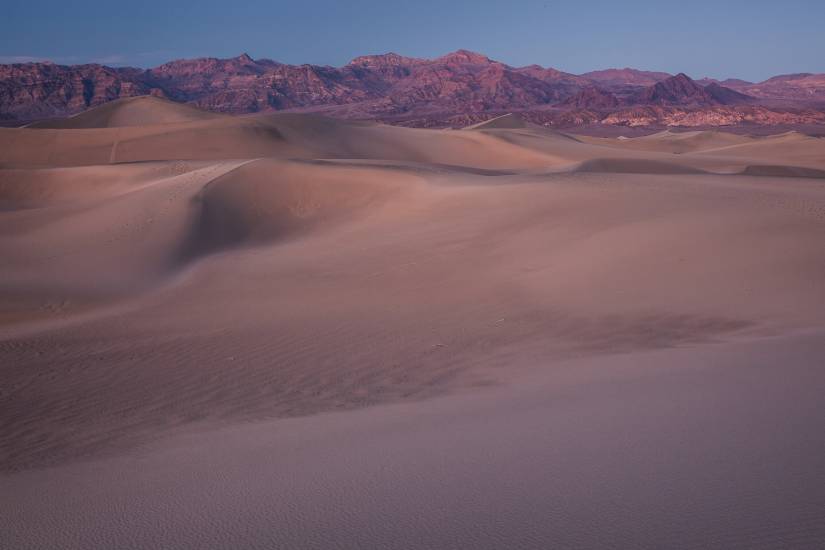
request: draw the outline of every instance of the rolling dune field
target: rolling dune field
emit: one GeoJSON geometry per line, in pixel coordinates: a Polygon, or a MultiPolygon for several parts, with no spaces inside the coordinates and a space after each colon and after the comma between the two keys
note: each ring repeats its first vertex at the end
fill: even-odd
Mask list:
{"type": "Polygon", "coordinates": [[[619,139],[576,136],[533,125],[510,115],[461,130],[422,130],[292,113],[231,118],[146,96],[116,101],[73,117],[0,132],[0,548],[366,548],[822,548],[825,544],[825,438],[820,431],[825,384],[825,140],[796,133],[757,137],[702,131],[619,139]]]}

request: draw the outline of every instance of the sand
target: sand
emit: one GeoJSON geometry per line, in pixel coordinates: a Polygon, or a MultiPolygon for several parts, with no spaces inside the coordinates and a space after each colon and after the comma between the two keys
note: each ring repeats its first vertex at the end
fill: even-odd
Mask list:
{"type": "Polygon", "coordinates": [[[816,549],[825,541],[821,400],[825,385],[823,332],[760,341],[555,362],[515,383],[428,401],[250,424],[188,434],[146,450],[0,478],[0,489],[16,498],[0,501],[7,545],[14,548],[472,548],[681,548],[816,549]]]}
{"type": "Polygon", "coordinates": [[[199,116],[189,108],[152,99],[107,106],[42,128],[0,129],[0,525],[0,546],[23,548],[285,547],[465,547],[816,548],[825,544],[824,444],[816,412],[822,394],[825,316],[825,141],[798,134],[750,138],[707,132],[626,139],[585,138],[509,121],[459,131],[406,129],[291,114],[239,118],[199,116]]]}

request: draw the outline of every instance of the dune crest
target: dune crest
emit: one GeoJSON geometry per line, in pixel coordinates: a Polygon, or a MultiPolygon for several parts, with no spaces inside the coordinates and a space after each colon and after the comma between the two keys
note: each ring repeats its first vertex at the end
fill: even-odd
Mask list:
{"type": "Polygon", "coordinates": [[[67,118],[59,119],[52,119],[31,123],[26,127],[34,129],[75,129],[131,127],[160,124],[167,124],[224,118],[226,116],[201,110],[191,106],[152,96],[138,96],[118,99],[67,118]]]}

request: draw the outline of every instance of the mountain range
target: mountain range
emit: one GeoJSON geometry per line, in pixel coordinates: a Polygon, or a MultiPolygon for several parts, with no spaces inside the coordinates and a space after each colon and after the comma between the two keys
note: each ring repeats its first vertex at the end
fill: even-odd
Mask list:
{"type": "Polygon", "coordinates": [[[343,67],[283,64],[269,59],[254,59],[246,54],[227,59],[207,58],[177,60],[149,69],[91,64],[69,66],[43,62],[0,65],[0,118],[8,124],[71,115],[118,98],[151,94],[216,112],[240,114],[281,110],[314,111],[341,118],[370,119],[411,126],[461,126],[508,112],[520,112],[523,118],[539,124],[565,126],[594,123],[640,126],[661,124],[691,126],[740,124],[800,124],[825,123],[825,74],[797,74],[776,76],[758,84],[736,79],[719,80],[709,79],[694,80],[682,73],[676,75],[627,68],[602,70],[577,75],[537,65],[516,68],[465,49],[433,59],[407,57],[392,53],[357,57],[343,67]]]}

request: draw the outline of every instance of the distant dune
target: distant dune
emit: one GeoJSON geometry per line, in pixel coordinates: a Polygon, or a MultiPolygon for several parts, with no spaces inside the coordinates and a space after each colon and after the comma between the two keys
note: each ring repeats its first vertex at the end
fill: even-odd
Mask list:
{"type": "Polygon", "coordinates": [[[140,96],[128,98],[119,99],[71,117],[41,121],[30,124],[30,128],[76,129],[94,128],[115,128],[178,123],[221,118],[221,115],[201,110],[184,104],[172,102],[150,96],[140,96]]]}
{"type": "Polygon", "coordinates": [[[67,119],[0,131],[0,546],[11,548],[428,547],[816,548],[825,544],[821,422],[825,316],[825,140],[794,133],[766,137],[671,131],[630,139],[589,138],[537,126],[512,113],[462,130],[425,130],[291,113],[236,117],[212,114],[155,97],[114,101],[67,119]]]}
{"type": "Polygon", "coordinates": [[[493,129],[507,129],[524,128],[528,126],[522,118],[515,114],[509,113],[464,128],[470,130],[493,129]]]}
{"type": "MultiPolygon", "coordinates": [[[[624,140],[614,145],[644,151],[653,151],[675,153],[686,153],[754,142],[752,138],[747,136],[713,131],[698,131],[676,132],[667,130],[635,139],[624,140]]],[[[599,143],[599,138],[590,138],[591,143],[599,143]]],[[[613,143],[610,140],[604,143],[613,143]]]]}

